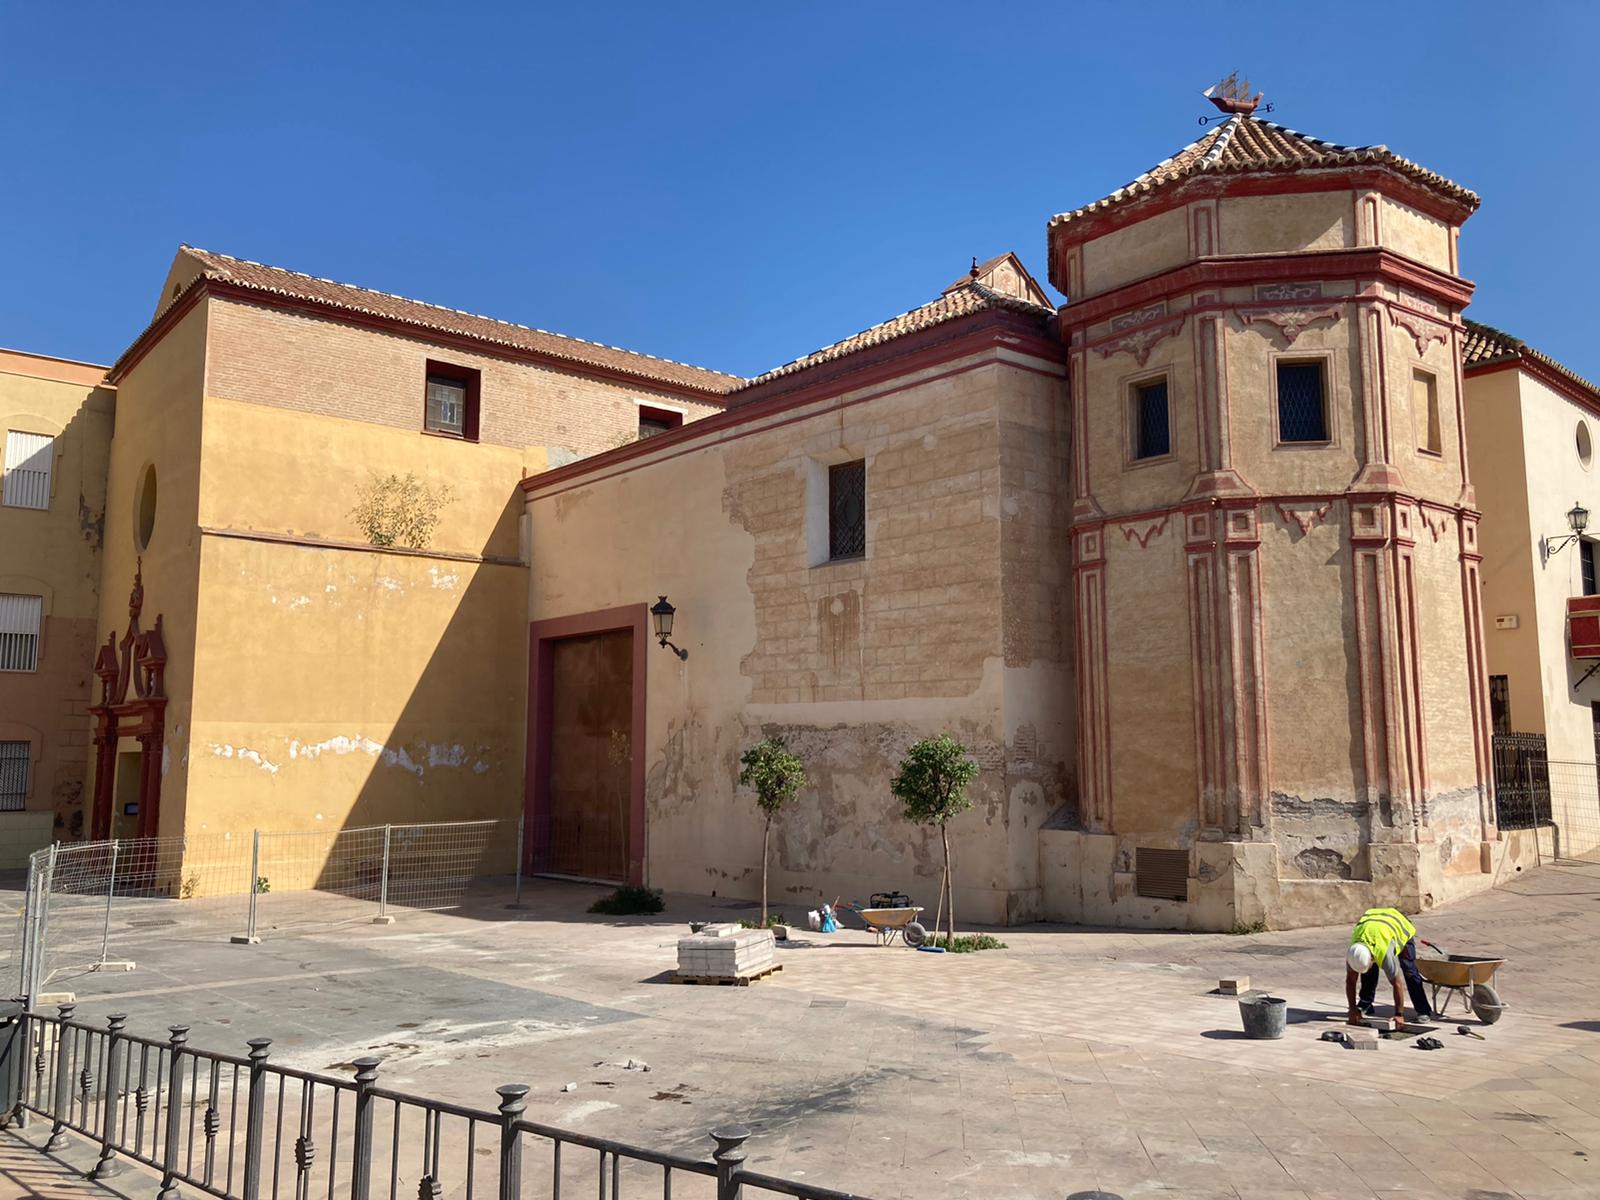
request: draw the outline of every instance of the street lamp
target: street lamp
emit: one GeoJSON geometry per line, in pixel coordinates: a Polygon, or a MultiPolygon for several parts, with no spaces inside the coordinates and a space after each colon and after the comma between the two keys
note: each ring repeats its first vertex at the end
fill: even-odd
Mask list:
{"type": "Polygon", "coordinates": [[[655,634],[661,647],[671,649],[681,661],[687,659],[687,651],[678,647],[670,641],[674,623],[675,608],[667,599],[665,595],[659,595],[657,603],[650,608],[655,634]]]}
{"type": "Polygon", "coordinates": [[[1573,508],[1566,513],[1567,519],[1571,534],[1545,538],[1547,556],[1552,556],[1568,545],[1579,540],[1586,529],[1589,513],[1580,503],[1575,501],[1573,508]]]}

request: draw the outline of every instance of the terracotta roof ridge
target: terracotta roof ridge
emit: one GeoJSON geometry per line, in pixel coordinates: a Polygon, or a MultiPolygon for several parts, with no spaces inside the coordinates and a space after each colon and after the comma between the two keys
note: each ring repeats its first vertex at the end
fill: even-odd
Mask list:
{"type": "Polygon", "coordinates": [[[1468,334],[1462,346],[1463,366],[1468,368],[1479,365],[1526,358],[1543,365],[1600,398],[1600,386],[1548,355],[1528,344],[1524,339],[1493,326],[1467,318],[1462,318],[1468,334]]]}
{"type": "MultiPolygon", "coordinates": [[[[254,267],[340,288],[395,300],[455,316],[466,317],[513,329],[616,352],[722,377],[734,382],[743,382],[743,377],[726,372],[623,347],[595,341],[418,299],[261,262],[242,258],[183,243],[179,250],[204,259],[218,259],[244,266],[254,267]]],[[[210,275],[208,269],[207,276],[237,283],[254,290],[275,291],[268,287],[231,277],[225,273],[215,276],[210,275]]]]}
{"type": "MultiPolygon", "coordinates": [[[[1211,146],[1201,155],[1200,162],[1202,169],[1218,160],[1239,127],[1239,123],[1247,118],[1241,114],[1233,114],[1223,121],[1211,146]]],[[[1153,174],[1162,164],[1146,173],[1148,175],[1153,174]]],[[[1198,139],[1191,147],[1199,144],[1198,139]]]]}
{"type": "Polygon", "coordinates": [[[1353,165],[1359,163],[1373,163],[1393,169],[1421,184],[1438,189],[1470,209],[1478,206],[1478,195],[1442,175],[1392,152],[1386,144],[1351,146],[1319,138],[1249,114],[1234,113],[1201,136],[1108,195],[1051,217],[1048,226],[1058,226],[1166,187],[1175,186],[1202,173],[1240,173],[1353,165]]]}
{"type": "Polygon", "coordinates": [[[770,381],[927,328],[964,316],[994,308],[1003,308],[1040,317],[1054,315],[1055,308],[1001,292],[975,280],[968,280],[935,298],[755,376],[734,390],[732,395],[770,381]]]}

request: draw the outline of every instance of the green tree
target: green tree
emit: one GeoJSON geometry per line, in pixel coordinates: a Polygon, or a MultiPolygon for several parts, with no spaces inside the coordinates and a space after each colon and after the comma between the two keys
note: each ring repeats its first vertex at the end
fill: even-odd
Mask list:
{"type": "Polygon", "coordinates": [[[905,818],[919,825],[938,825],[945,860],[934,930],[937,934],[947,895],[949,900],[948,936],[953,945],[956,930],[953,896],[953,872],[947,832],[948,821],[973,806],[966,789],[980,770],[960,742],[947,733],[937,737],[924,739],[913,745],[901,761],[899,775],[891,782],[891,792],[902,802],[905,818]]]}
{"type": "Polygon", "coordinates": [[[781,737],[768,737],[748,749],[741,758],[740,784],[752,789],[765,818],[763,837],[761,895],[762,902],[761,917],[762,927],[766,926],[768,914],[768,853],[772,821],[786,805],[792,802],[808,781],[801,760],[790,751],[781,737]]]}

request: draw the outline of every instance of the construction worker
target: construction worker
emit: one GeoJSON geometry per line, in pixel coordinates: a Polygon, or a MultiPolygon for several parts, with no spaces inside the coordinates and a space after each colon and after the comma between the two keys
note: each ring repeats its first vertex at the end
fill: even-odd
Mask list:
{"type": "Polygon", "coordinates": [[[1425,1020],[1433,1016],[1424,987],[1424,980],[1416,964],[1417,930],[1405,916],[1394,908],[1375,908],[1367,911],[1355,926],[1347,955],[1346,993],[1348,1004],[1348,1024],[1363,1025],[1363,1016],[1372,1015],[1380,967],[1393,987],[1396,1028],[1403,1028],[1405,1011],[1402,976],[1419,1020],[1425,1020]]]}

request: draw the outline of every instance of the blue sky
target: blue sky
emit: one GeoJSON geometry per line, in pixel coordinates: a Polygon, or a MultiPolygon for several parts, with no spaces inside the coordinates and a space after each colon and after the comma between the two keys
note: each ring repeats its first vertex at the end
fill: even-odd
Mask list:
{"type": "Polygon", "coordinates": [[[1592,226],[1600,165],[1594,60],[1600,8],[1581,4],[1321,5],[820,3],[760,4],[34,4],[0,2],[0,137],[7,168],[0,195],[0,345],[109,363],[147,323],[169,260],[182,242],[741,374],[756,373],[932,298],[976,256],[1014,248],[1041,278],[1047,217],[1105,194],[1199,134],[1200,89],[1237,66],[1269,94],[1276,121],[1340,143],[1381,143],[1480,192],[1485,203],[1463,232],[1462,268],[1480,289],[1470,315],[1517,333],[1591,378],[1600,379],[1592,299],[1600,252],[1592,226]]]}

